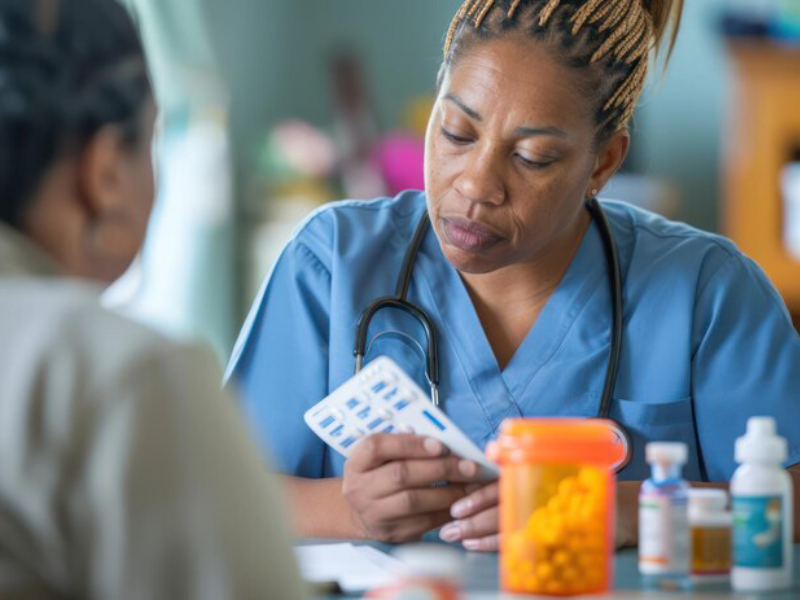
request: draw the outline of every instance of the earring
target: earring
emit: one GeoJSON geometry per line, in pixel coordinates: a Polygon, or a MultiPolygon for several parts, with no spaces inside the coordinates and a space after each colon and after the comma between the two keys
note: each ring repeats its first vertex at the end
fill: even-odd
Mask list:
{"type": "Polygon", "coordinates": [[[595,188],[592,188],[590,195],[590,198],[592,198],[596,197],[599,191],[595,188]]]}

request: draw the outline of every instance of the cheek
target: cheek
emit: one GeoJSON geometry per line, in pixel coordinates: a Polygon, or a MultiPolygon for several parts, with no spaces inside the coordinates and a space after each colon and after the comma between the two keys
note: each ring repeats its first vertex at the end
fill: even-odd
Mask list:
{"type": "Polygon", "coordinates": [[[524,238],[550,237],[564,230],[572,222],[584,202],[583,183],[583,176],[572,169],[566,169],[559,173],[552,173],[531,179],[515,191],[512,213],[515,227],[524,238]]]}
{"type": "Polygon", "coordinates": [[[148,218],[153,205],[155,194],[155,174],[152,160],[148,152],[146,156],[142,156],[138,162],[136,170],[136,176],[137,182],[134,188],[134,197],[130,200],[137,209],[137,213],[141,215],[146,219],[148,218]]]}

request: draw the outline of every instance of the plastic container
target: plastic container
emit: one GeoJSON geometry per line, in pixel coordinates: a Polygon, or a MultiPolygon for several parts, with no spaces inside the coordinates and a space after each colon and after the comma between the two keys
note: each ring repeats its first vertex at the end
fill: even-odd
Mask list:
{"type": "Polygon", "coordinates": [[[688,583],[689,565],[688,483],[681,477],[681,470],[687,459],[688,448],[684,443],[652,442],[646,445],[646,458],[652,467],[651,477],[643,483],[639,497],[639,570],[644,577],[646,586],[660,586],[664,584],[683,586],[688,583]]]}
{"type": "Polygon", "coordinates": [[[800,158],[784,166],[781,177],[781,183],[784,207],[783,214],[783,231],[785,248],[796,260],[800,260],[800,158]]]}
{"type": "Polygon", "coordinates": [[[488,447],[488,456],[500,465],[501,587],[507,592],[563,596],[604,592],[610,589],[612,576],[615,502],[615,477],[611,467],[619,460],[620,448],[606,422],[598,419],[510,419],[503,422],[499,439],[488,447]]]}
{"type": "Polygon", "coordinates": [[[735,472],[731,481],[734,523],[734,563],[732,571],[732,585],[735,591],[756,592],[783,590],[792,586],[793,514],[793,490],[791,478],[781,465],[787,458],[787,441],[776,433],[775,419],[768,417],[755,417],[748,420],[746,435],[737,439],[735,447],[735,460],[742,465],[735,472]]]}
{"type": "Polygon", "coordinates": [[[395,583],[371,590],[363,598],[370,600],[457,600],[461,598],[459,582],[463,572],[463,558],[462,553],[450,547],[440,544],[415,544],[401,547],[393,552],[393,556],[403,563],[404,570],[395,583]]]}
{"type": "Polygon", "coordinates": [[[692,489],[688,491],[689,503],[689,523],[691,544],[690,557],[690,573],[693,586],[724,584],[729,583],[732,560],[732,514],[728,509],[728,494],[722,489],[692,489]]]}

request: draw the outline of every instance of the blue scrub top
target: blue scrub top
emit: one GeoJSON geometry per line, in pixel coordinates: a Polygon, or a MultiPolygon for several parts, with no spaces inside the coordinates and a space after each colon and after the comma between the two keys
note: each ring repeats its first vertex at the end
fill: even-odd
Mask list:
{"type": "MultiPolygon", "coordinates": [[[[634,442],[634,459],[620,475],[623,480],[642,480],[650,474],[643,455],[646,441],[683,441],[690,448],[685,473],[690,480],[727,481],[734,471],[734,440],[743,433],[749,416],[770,415],[776,417],[780,434],[789,439],[789,464],[800,463],[800,341],[782,301],[760,268],[727,240],[619,202],[602,201],[619,249],[623,280],[624,326],[622,356],[610,416],[628,427],[634,442]]],[[[394,198],[330,204],[314,213],[298,229],[263,286],[240,335],[228,371],[243,396],[246,414],[264,448],[282,473],[311,478],[342,476],[344,459],[318,439],[304,423],[303,413],[353,375],[355,330],[361,312],[376,297],[393,294],[404,254],[425,206],[424,192],[408,191],[394,198]]],[[[429,313],[440,336],[440,398],[449,417],[482,448],[495,437],[504,418],[524,416],[595,416],[598,411],[609,355],[612,310],[604,250],[596,224],[592,223],[562,281],[508,365],[501,371],[461,278],[445,258],[433,230],[426,235],[413,271],[409,299],[429,313]]],[[[425,369],[412,338],[425,343],[417,324],[399,311],[381,311],[369,329],[375,342],[367,358],[386,353],[417,378],[425,369]]]]}

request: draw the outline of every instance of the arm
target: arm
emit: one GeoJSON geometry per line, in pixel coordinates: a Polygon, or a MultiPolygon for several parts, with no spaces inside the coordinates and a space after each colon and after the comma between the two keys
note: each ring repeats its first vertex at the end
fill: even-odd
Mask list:
{"type": "Polygon", "coordinates": [[[459,474],[456,457],[440,456],[441,446],[432,454],[425,449],[423,438],[390,436],[385,439],[375,436],[359,443],[345,465],[343,478],[330,479],[330,449],[305,425],[303,413],[329,393],[329,342],[331,291],[331,276],[321,239],[326,235],[318,229],[308,242],[315,244],[313,251],[300,240],[290,243],[265,286],[248,319],[231,362],[232,379],[243,393],[245,409],[268,454],[274,457],[279,472],[285,475],[286,491],[298,531],[308,537],[367,538],[396,542],[418,539],[426,531],[443,523],[452,502],[463,495],[462,486],[432,487],[435,482],[446,480],[456,482],[470,477],[459,474]]]}

